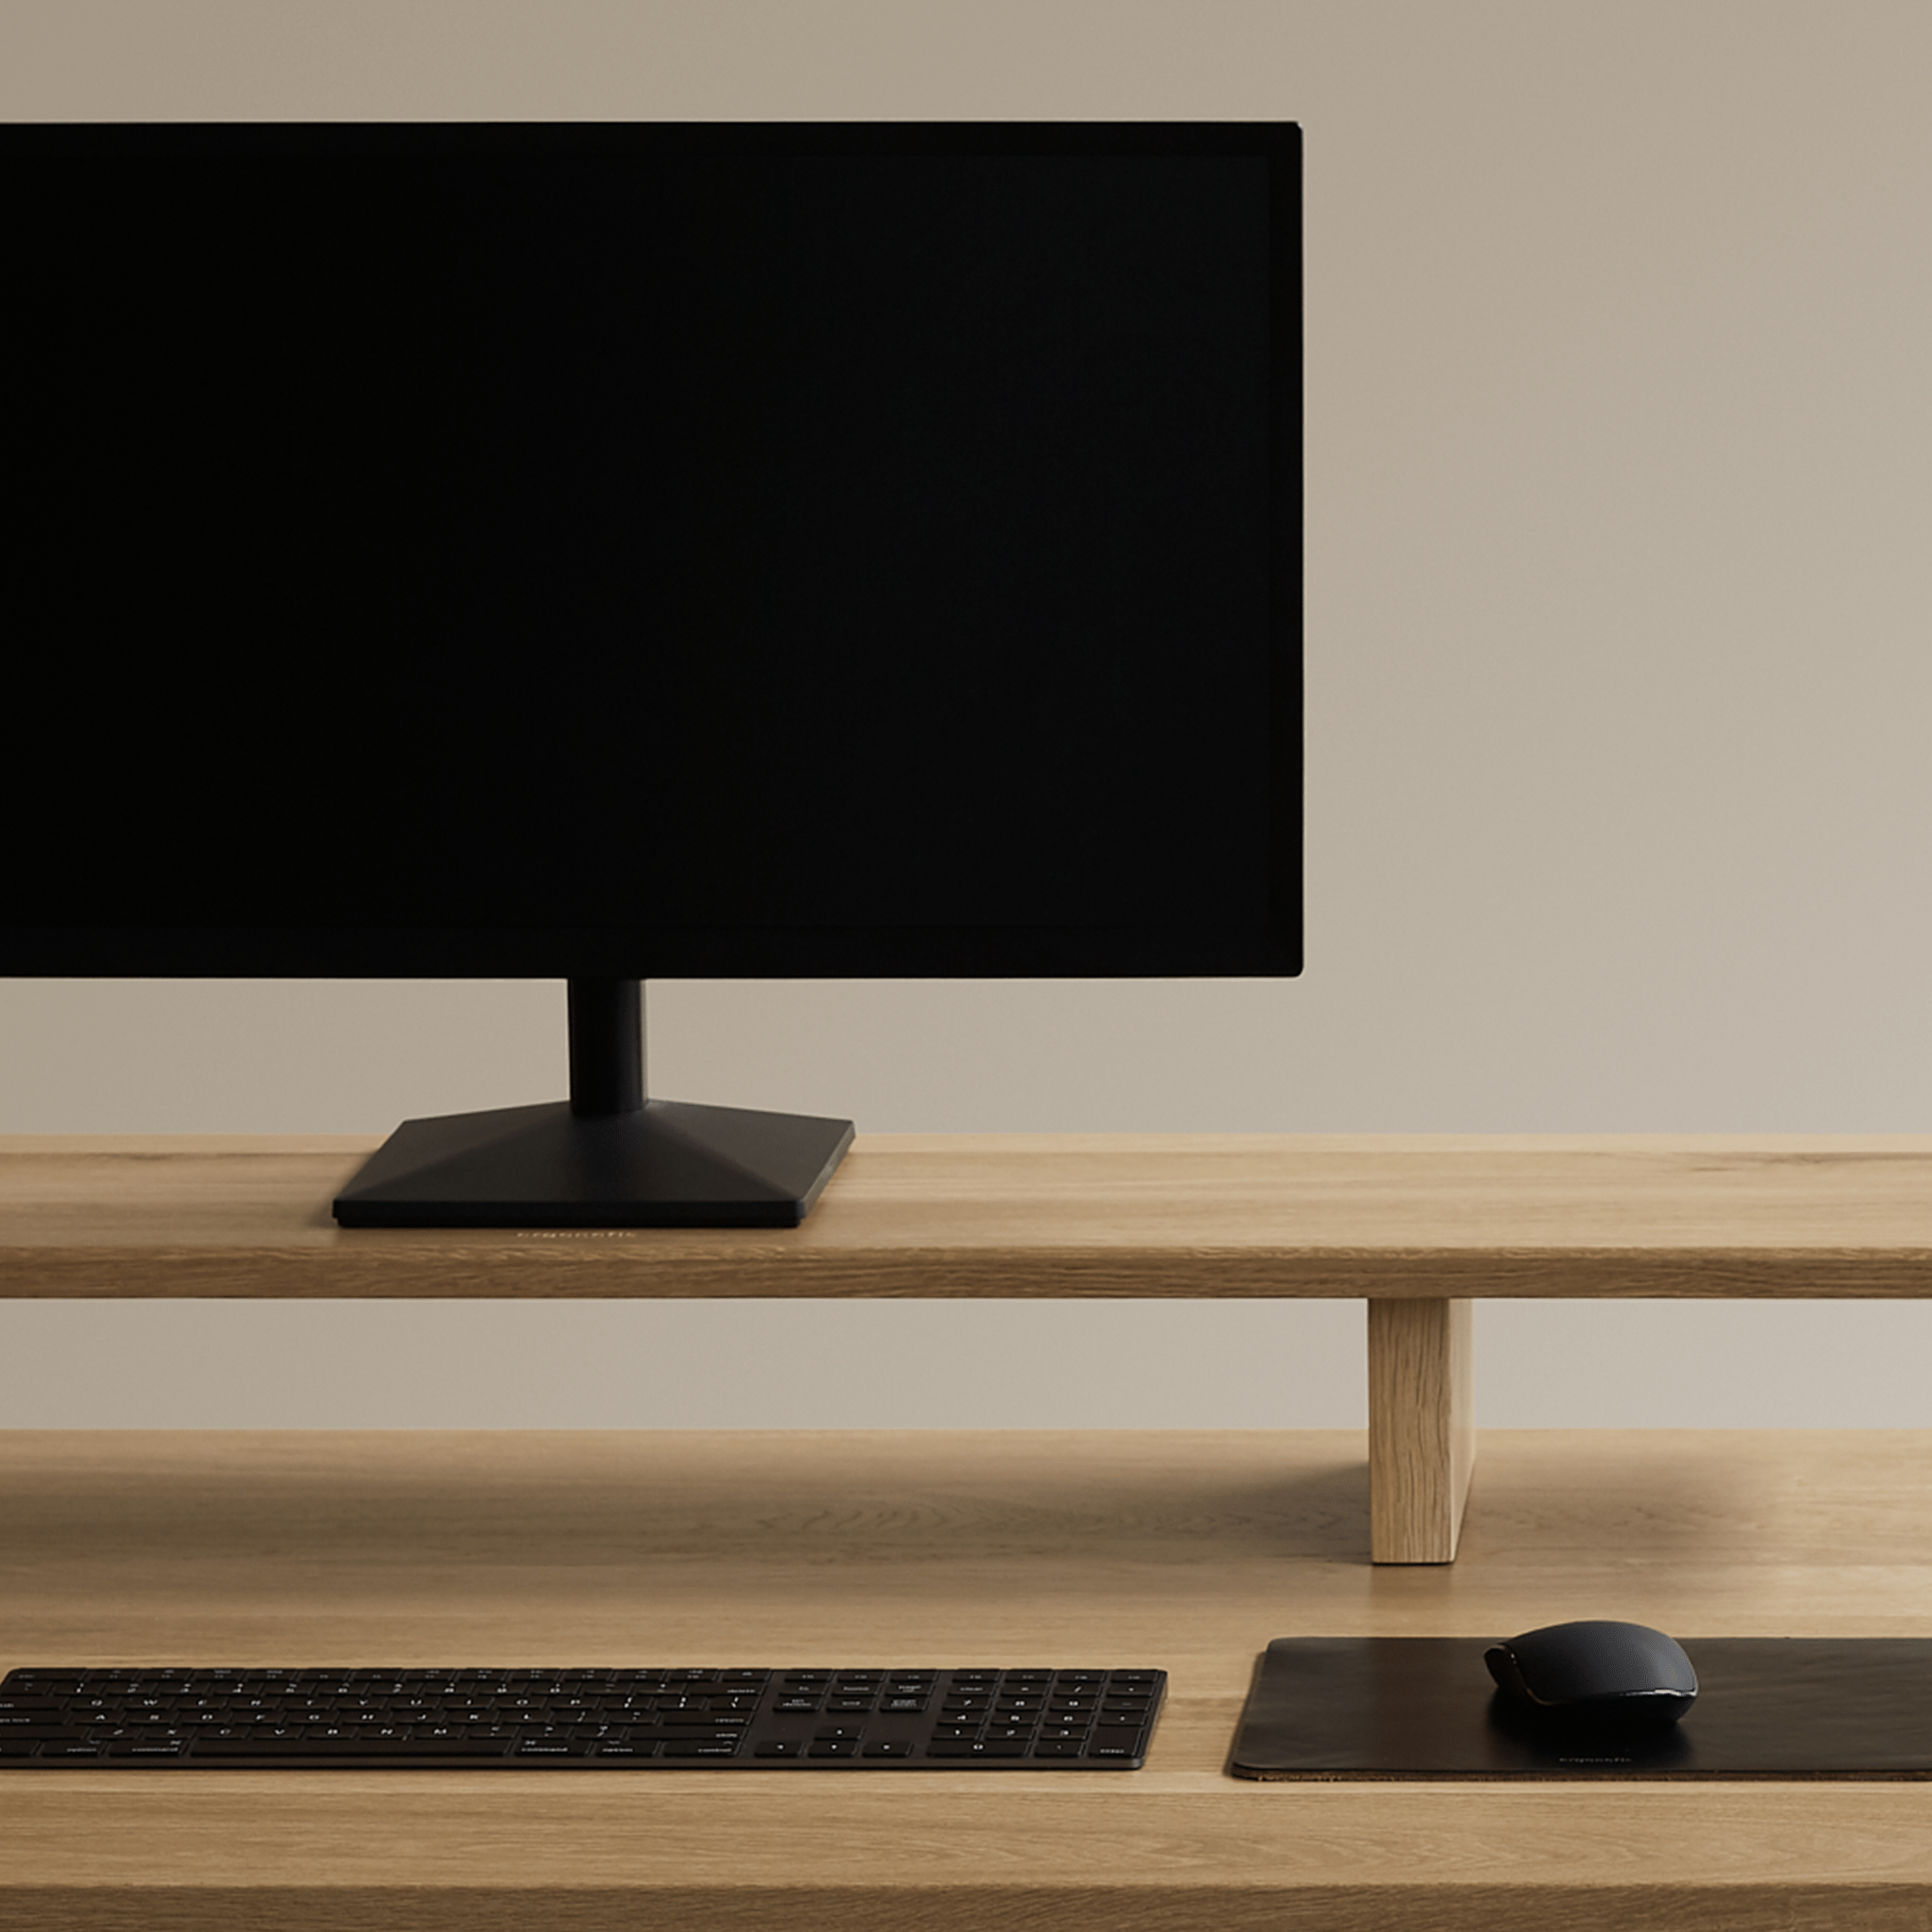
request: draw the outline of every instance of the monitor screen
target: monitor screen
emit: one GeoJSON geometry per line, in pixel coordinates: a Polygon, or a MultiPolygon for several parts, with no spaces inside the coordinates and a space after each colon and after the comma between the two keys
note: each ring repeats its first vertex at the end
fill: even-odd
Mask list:
{"type": "Polygon", "coordinates": [[[661,977],[1291,974],[1300,968],[1300,341],[1298,130],[1281,124],[20,125],[0,129],[11,286],[4,322],[14,521],[14,743],[0,780],[18,838],[4,886],[0,962],[11,974],[661,977]]]}

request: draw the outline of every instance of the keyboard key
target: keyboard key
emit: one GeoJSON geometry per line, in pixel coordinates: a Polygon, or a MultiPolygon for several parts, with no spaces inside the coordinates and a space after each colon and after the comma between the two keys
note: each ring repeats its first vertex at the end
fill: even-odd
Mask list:
{"type": "Polygon", "coordinates": [[[445,1762],[466,1758],[502,1760],[513,1740],[505,1735],[476,1740],[398,1740],[379,1744],[354,1738],[256,1740],[197,1740],[192,1749],[194,1759],[231,1759],[254,1757],[268,1760],[318,1759],[378,1757],[391,1761],[412,1759],[427,1762],[445,1762]]]}

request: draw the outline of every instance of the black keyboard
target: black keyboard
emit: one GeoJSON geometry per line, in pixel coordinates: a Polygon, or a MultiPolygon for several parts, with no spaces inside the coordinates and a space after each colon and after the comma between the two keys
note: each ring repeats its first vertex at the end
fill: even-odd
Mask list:
{"type": "Polygon", "coordinates": [[[0,1768],[130,1768],[756,1769],[1136,1769],[1141,1765],[1167,1682],[1160,1670],[994,1669],[247,1669],[128,1667],[109,1669],[18,1668],[0,1679],[0,1768]]]}

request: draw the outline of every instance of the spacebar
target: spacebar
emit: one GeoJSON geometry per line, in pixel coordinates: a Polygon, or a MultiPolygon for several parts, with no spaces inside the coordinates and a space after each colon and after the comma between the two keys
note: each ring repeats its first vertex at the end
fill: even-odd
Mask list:
{"type": "Polygon", "coordinates": [[[513,1739],[500,1737],[478,1740],[362,1740],[351,1739],[198,1740],[192,1748],[191,1757],[198,1761],[214,1758],[255,1759],[379,1757],[388,1760],[469,1758],[502,1758],[513,1739]]]}

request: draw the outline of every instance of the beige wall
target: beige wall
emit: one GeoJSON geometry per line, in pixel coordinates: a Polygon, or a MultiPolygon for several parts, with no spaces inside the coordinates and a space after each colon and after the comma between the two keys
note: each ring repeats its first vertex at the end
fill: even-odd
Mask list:
{"type": "MultiPolygon", "coordinates": [[[[658,986],[652,993],[653,1086],[667,1094],[852,1113],[863,1128],[1924,1130],[1932,1119],[1932,10],[1920,0],[12,0],[0,18],[0,117],[1271,117],[1307,130],[1309,972],[1296,984],[658,986]]],[[[0,1307],[0,1419],[245,1422],[291,1349],[312,1365],[309,1422],[899,1422],[908,1374],[941,1391],[932,1422],[1347,1423],[1360,1419],[1358,1312],[1349,1308],[1204,1309],[600,1309],[165,1307],[117,1312],[143,1373],[116,1383],[93,1345],[100,1310],[0,1307]],[[686,1343],[741,1365],[741,1407],[667,1409],[624,1365],[686,1343]],[[1074,1413],[1053,1360],[1078,1359],[1096,1392],[1074,1413]]],[[[382,1129],[403,1115],[548,1097],[561,1090],[558,988],[0,983],[0,1130],[382,1129]]],[[[1549,1307],[1487,1308],[1481,1408],[1490,1423],[1932,1423],[1909,1365],[1932,1340],[1932,1308],[1549,1307]]]]}

